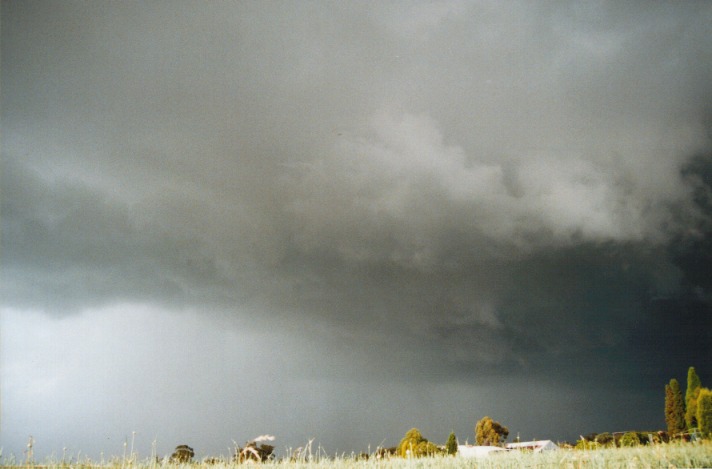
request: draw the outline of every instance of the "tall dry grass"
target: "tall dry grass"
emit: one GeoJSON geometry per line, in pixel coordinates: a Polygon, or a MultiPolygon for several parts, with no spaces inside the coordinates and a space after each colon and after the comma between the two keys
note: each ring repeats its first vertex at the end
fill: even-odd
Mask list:
{"type": "MultiPolygon", "coordinates": [[[[411,459],[393,457],[389,459],[365,458],[354,456],[330,457],[320,453],[304,454],[297,458],[279,458],[258,464],[262,466],[298,469],[334,468],[339,469],[370,468],[388,469],[435,468],[491,469],[498,468],[584,468],[588,469],[607,468],[689,468],[712,467],[712,440],[693,443],[676,443],[624,448],[611,448],[592,450],[563,450],[540,453],[531,453],[515,451],[494,454],[480,458],[470,458],[445,456],[411,459]]],[[[246,465],[233,463],[226,458],[207,463],[174,464],[166,462],[159,462],[154,459],[120,458],[102,462],[95,462],[88,459],[76,461],[48,461],[31,466],[7,458],[1,461],[4,468],[65,469],[89,469],[93,468],[112,469],[232,469],[246,465]]]]}

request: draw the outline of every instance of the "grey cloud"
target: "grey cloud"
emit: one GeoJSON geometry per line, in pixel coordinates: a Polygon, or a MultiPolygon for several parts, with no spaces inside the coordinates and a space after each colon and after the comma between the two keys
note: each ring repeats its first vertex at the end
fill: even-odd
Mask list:
{"type": "Polygon", "coordinates": [[[282,10],[245,4],[225,11],[215,6],[185,20],[196,6],[184,3],[168,20],[158,4],[138,14],[134,7],[95,5],[77,14],[70,3],[49,9],[35,5],[5,7],[12,19],[4,30],[7,42],[3,125],[8,129],[4,152],[10,156],[5,204],[10,226],[5,242],[14,299],[31,301],[22,270],[37,264],[50,296],[102,302],[126,296],[197,304],[210,299],[275,303],[296,311],[317,310],[336,315],[320,304],[343,304],[338,295],[346,295],[345,319],[373,294],[390,306],[390,293],[441,283],[448,273],[482,285],[468,309],[483,312],[504,293],[487,276],[510,283],[508,262],[527,261],[559,246],[574,250],[581,243],[665,243],[699,219],[690,181],[679,174],[689,155],[709,142],[696,99],[709,93],[700,78],[710,72],[700,28],[711,12],[703,3],[679,8],[584,7],[551,7],[532,15],[528,7],[505,9],[457,4],[432,12],[425,6],[320,9],[311,3],[282,10]],[[357,284],[374,271],[384,287],[366,286],[361,294],[350,293],[348,279],[357,284]],[[43,176],[17,183],[22,167],[43,176]],[[22,42],[34,53],[20,54],[22,42]]]}
{"type": "MultiPolygon", "coordinates": [[[[281,330],[270,343],[287,343],[289,368],[303,370],[303,379],[331,383],[319,398],[327,402],[349,385],[394,386],[382,405],[406,383],[447,387],[437,396],[465,395],[466,382],[492,383],[486,394],[508,379],[537,383],[543,396],[555,383],[582,392],[595,383],[625,382],[631,401],[642,385],[668,379],[682,363],[710,354],[706,345],[650,368],[646,356],[658,356],[654,342],[664,336],[680,346],[692,330],[667,331],[678,307],[695,323],[709,313],[709,181],[710,24],[712,9],[706,1],[677,4],[473,4],[466,2],[326,5],[322,3],[166,4],[9,2],[2,5],[3,154],[2,189],[2,294],[4,306],[72,318],[113,305],[141,303],[172,311],[192,311],[235,331],[281,330]]],[[[321,414],[332,426],[339,419],[321,414]]]]}

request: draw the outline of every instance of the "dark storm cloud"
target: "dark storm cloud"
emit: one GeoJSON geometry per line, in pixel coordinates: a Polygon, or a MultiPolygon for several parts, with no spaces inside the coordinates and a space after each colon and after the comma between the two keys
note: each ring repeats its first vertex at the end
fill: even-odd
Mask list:
{"type": "Polygon", "coordinates": [[[289,3],[80,3],[5,2],[2,7],[2,296],[5,307],[43,311],[54,317],[70,317],[114,305],[142,303],[169,310],[191,310],[215,320],[227,319],[235,330],[261,331],[278,325],[292,341],[291,367],[313,380],[446,382],[458,389],[463,383],[516,378],[539,386],[543,397],[556,382],[581,390],[596,383],[607,391],[622,382],[633,396],[645,385],[659,386],[686,365],[709,360],[710,285],[704,274],[710,259],[710,113],[712,70],[709,3],[473,4],[469,2],[357,4],[289,3]],[[680,353],[662,357],[660,341],[680,353]]]}
{"type": "MultiPolygon", "coordinates": [[[[209,7],[187,22],[178,8],[164,28],[149,28],[164,11],[96,5],[78,12],[69,5],[38,9],[10,5],[9,40],[29,42],[31,54],[10,46],[6,54],[7,187],[5,239],[12,297],[62,309],[122,298],[202,302],[210,298],[267,302],[337,324],[381,322],[390,328],[408,314],[415,334],[452,315],[456,330],[474,326],[477,336],[498,337],[502,314],[532,318],[534,305],[548,323],[577,309],[606,310],[608,302],[629,302],[630,292],[555,283],[561,269],[574,282],[585,282],[591,263],[567,254],[601,243],[662,243],[684,230],[695,216],[691,186],[680,175],[681,164],[707,140],[696,100],[709,90],[696,88],[709,71],[708,51],[698,45],[705,9],[644,8],[587,11],[579,6],[536,13],[455,4],[451,8],[412,4],[399,8],[377,7],[370,11],[335,8],[318,14],[314,5],[287,8],[243,6],[225,15],[209,7]],[[538,266],[537,258],[562,246],[566,255],[538,266]],[[42,297],[31,293],[23,270],[41,284],[42,297]],[[549,274],[528,289],[530,273],[543,270],[549,274]],[[502,312],[504,297],[528,305],[502,312]],[[525,284],[515,294],[499,284],[525,284]],[[16,170],[29,174],[20,184],[16,170]],[[581,293],[593,297],[582,305],[581,293]]],[[[473,354],[475,361],[506,355],[515,347],[503,337],[473,354]]],[[[678,273],[662,259],[644,283],[667,282],[678,273]]]]}

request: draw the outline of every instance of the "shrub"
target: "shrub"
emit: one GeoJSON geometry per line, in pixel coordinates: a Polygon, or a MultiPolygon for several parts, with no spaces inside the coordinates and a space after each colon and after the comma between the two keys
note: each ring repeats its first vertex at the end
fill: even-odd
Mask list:
{"type": "MultiPolygon", "coordinates": [[[[639,439],[639,443],[642,445],[646,445],[652,443],[656,441],[657,432],[653,431],[641,431],[637,433],[639,439]],[[651,435],[652,437],[652,442],[651,439],[651,435]]],[[[657,439],[659,440],[659,436],[657,439]]]]}
{"type": "Polygon", "coordinates": [[[256,442],[249,442],[245,448],[237,448],[236,454],[234,460],[240,463],[251,461],[256,462],[262,462],[268,460],[272,455],[274,450],[274,446],[266,444],[262,444],[258,447],[256,442]]]}
{"type": "Polygon", "coordinates": [[[640,445],[640,440],[639,436],[637,432],[627,432],[621,437],[620,442],[620,446],[625,447],[637,446],[640,445]]]}
{"type": "Polygon", "coordinates": [[[186,445],[178,445],[170,458],[170,462],[177,463],[186,463],[190,462],[194,456],[194,449],[186,445]]]}
{"type": "Polygon", "coordinates": [[[577,440],[576,444],[575,444],[574,448],[580,450],[587,450],[596,449],[596,443],[592,441],[590,441],[584,438],[584,439],[577,440]]]}
{"type": "Polygon", "coordinates": [[[595,438],[595,442],[604,447],[613,446],[615,443],[614,436],[607,432],[603,432],[605,433],[598,434],[595,438]]]}
{"type": "Polygon", "coordinates": [[[698,430],[705,436],[712,436],[712,390],[703,387],[699,392],[697,399],[697,412],[696,419],[697,417],[698,430]]]}
{"type": "Polygon", "coordinates": [[[398,451],[398,447],[393,447],[385,448],[381,447],[377,449],[376,454],[376,458],[379,459],[387,459],[394,455],[397,455],[398,451]]]}

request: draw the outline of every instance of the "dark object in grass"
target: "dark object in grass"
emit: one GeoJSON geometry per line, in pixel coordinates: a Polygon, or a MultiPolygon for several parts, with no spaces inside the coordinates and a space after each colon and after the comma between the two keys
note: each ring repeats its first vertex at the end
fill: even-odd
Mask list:
{"type": "Polygon", "coordinates": [[[170,462],[175,463],[186,463],[190,462],[194,456],[194,449],[186,445],[178,445],[170,458],[170,462]]]}

